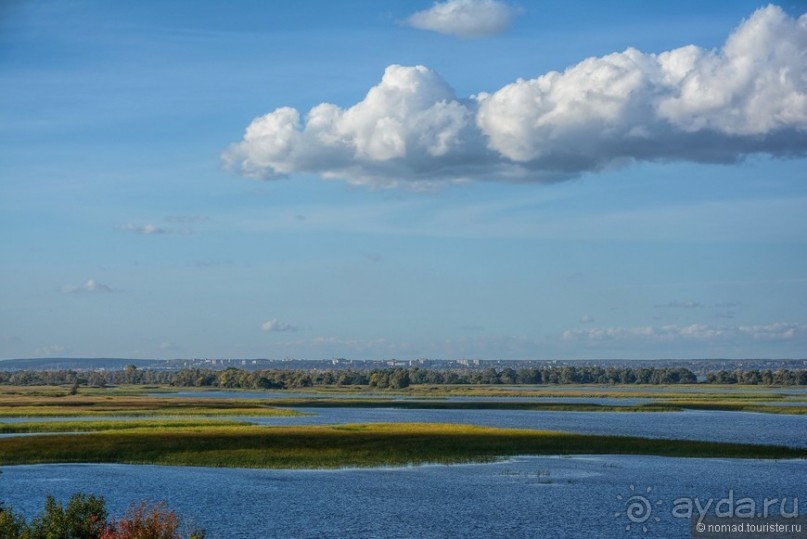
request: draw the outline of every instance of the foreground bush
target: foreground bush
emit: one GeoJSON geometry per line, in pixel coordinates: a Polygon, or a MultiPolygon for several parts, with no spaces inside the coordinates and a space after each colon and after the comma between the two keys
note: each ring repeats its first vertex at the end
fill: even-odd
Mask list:
{"type": "MultiPolygon", "coordinates": [[[[46,497],[44,512],[28,523],[24,517],[14,514],[12,510],[0,504],[0,539],[185,539],[180,530],[181,521],[174,511],[168,509],[165,503],[158,503],[150,506],[143,502],[132,505],[126,515],[117,521],[108,519],[104,498],[79,493],[72,496],[65,508],[51,496],[46,497]]],[[[188,535],[188,539],[204,539],[205,535],[203,531],[197,530],[188,535]]]]}

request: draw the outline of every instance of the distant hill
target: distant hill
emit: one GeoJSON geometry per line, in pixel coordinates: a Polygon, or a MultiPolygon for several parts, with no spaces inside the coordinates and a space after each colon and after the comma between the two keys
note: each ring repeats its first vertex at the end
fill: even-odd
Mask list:
{"type": "Polygon", "coordinates": [[[28,359],[18,359],[0,360],[0,370],[10,371],[15,370],[31,370],[35,371],[58,370],[94,370],[98,369],[115,370],[121,370],[130,365],[134,365],[139,368],[158,368],[165,364],[165,360],[145,359],[110,358],[30,358],[28,359]]]}

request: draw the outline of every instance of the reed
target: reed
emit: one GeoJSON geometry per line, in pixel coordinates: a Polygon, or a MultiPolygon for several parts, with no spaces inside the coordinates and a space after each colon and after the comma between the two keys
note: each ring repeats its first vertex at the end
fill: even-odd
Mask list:
{"type": "Polygon", "coordinates": [[[156,397],[112,394],[63,396],[57,397],[34,394],[6,394],[0,395],[0,417],[41,417],[121,416],[288,416],[301,415],[296,410],[273,408],[263,401],[250,399],[191,398],[173,397],[156,397]]]}
{"type": "MultiPolygon", "coordinates": [[[[558,385],[521,385],[505,386],[493,384],[485,385],[438,385],[420,384],[401,389],[381,389],[365,386],[319,386],[311,388],[293,390],[297,392],[305,392],[314,395],[333,395],[402,396],[438,398],[442,397],[461,396],[483,397],[487,396],[504,397],[568,397],[591,398],[673,398],[766,400],[766,401],[782,399],[807,401],[807,396],[791,396],[780,393],[782,386],[710,385],[697,384],[661,385],[610,384],[596,385],[562,384],[558,385]]],[[[793,386],[789,389],[799,390],[799,386],[793,386]]]]}
{"type": "Polygon", "coordinates": [[[678,412],[688,409],[736,411],[747,411],[799,415],[807,415],[807,406],[786,406],[766,405],[750,402],[695,400],[667,400],[659,399],[646,403],[630,405],[606,405],[595,403],[532,401],[503,401],[497,400],[481,401],[462,401],[374,398],[313,398],[309,399],[274,399],[270,402],[277,407],[312,408],[377,408],[467,410],[488,409],[503,410],[562,411],[585,412],[678,412]]]}
{"type": "Polygon", "coordinates": [[[219,427],[249,425],[245,422],[230,420],[204,419],[134,419],[130,420],[70,421],[52,421],[5,423],[0,423],[0,433],[4,434],[23,433],[65,433],[110,431],[140,429],[160,430],[201,427],[219,427]]]}

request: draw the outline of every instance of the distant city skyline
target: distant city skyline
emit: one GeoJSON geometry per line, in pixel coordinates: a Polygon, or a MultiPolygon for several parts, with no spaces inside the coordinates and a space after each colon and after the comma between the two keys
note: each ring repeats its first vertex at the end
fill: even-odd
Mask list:
{"type": "Polygon", "coordinates": [[[494,0],[295,2],[136,1],[13,2],[0,7],[0,136],[0,359],[34,357],[410,359],[804,358],[807,345],[807,19],[803,3],[660,1],[511,2],[494,0]]]}

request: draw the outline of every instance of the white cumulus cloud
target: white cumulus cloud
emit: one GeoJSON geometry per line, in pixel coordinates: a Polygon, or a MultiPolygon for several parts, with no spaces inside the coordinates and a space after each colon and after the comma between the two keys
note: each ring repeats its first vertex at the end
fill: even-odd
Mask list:
{"type": "Polygon", "coordinates": [[[386,186],[396,185],[402,180],[425,182],[463,179],[462,168],[476,168],[496,159],[492,154],[481,160],[473,154],[489,154],[474,123],[473,103],[457,101],[453,91],[437,73],[423,66],[409,67],[394,65],[387,68],[380,83],[371,89],[362,101],[346,110],[331,104],[321,104],[310,110],[303,122],[298,111],[287,107],[281,108],[255,120],[248,126],[243,141],[233,146],[223,154],[224,163],[248,176],[264,178],[280,177],[295,172],[315,172],[327,178],[340,177],[353,183],[386,186]]]}
{"type": "Polygon", "coordinates": [[[673,160],[732,163],[752,154],[803,156],[807,151],[807,16],[792,18],[777,6],[769,6],[754,13],[729,36],[721,50],[705,50],[693,45],[657,54],[644,53],[632,48],[605,56],[589,58],[561,72],[550,72],[531,79],[520,79],[496,91],[459,98],[439,74],[424,66],[388,66],[379,84],[371,88],[363,100],[347,108],[324,102],[305,113],[284,106],[256,119],[247,127],[243,140],[231,146],[221,155],[224,165],[246,176],[269,179],[305,172],[374,187],[426,187],[442,183],[475,180],[548,182],[639,161],[673,160]]]}
{"type": "Polygon", "coordinates": [[[407,23],[416,28],[465,37],[481,37],[499,34],[506,29],[516,12],[514,8],[503,2],[496,0],[448,0],[444,2],[436,2],[432,8],[415,13],[407,19],[407,23]]]}

